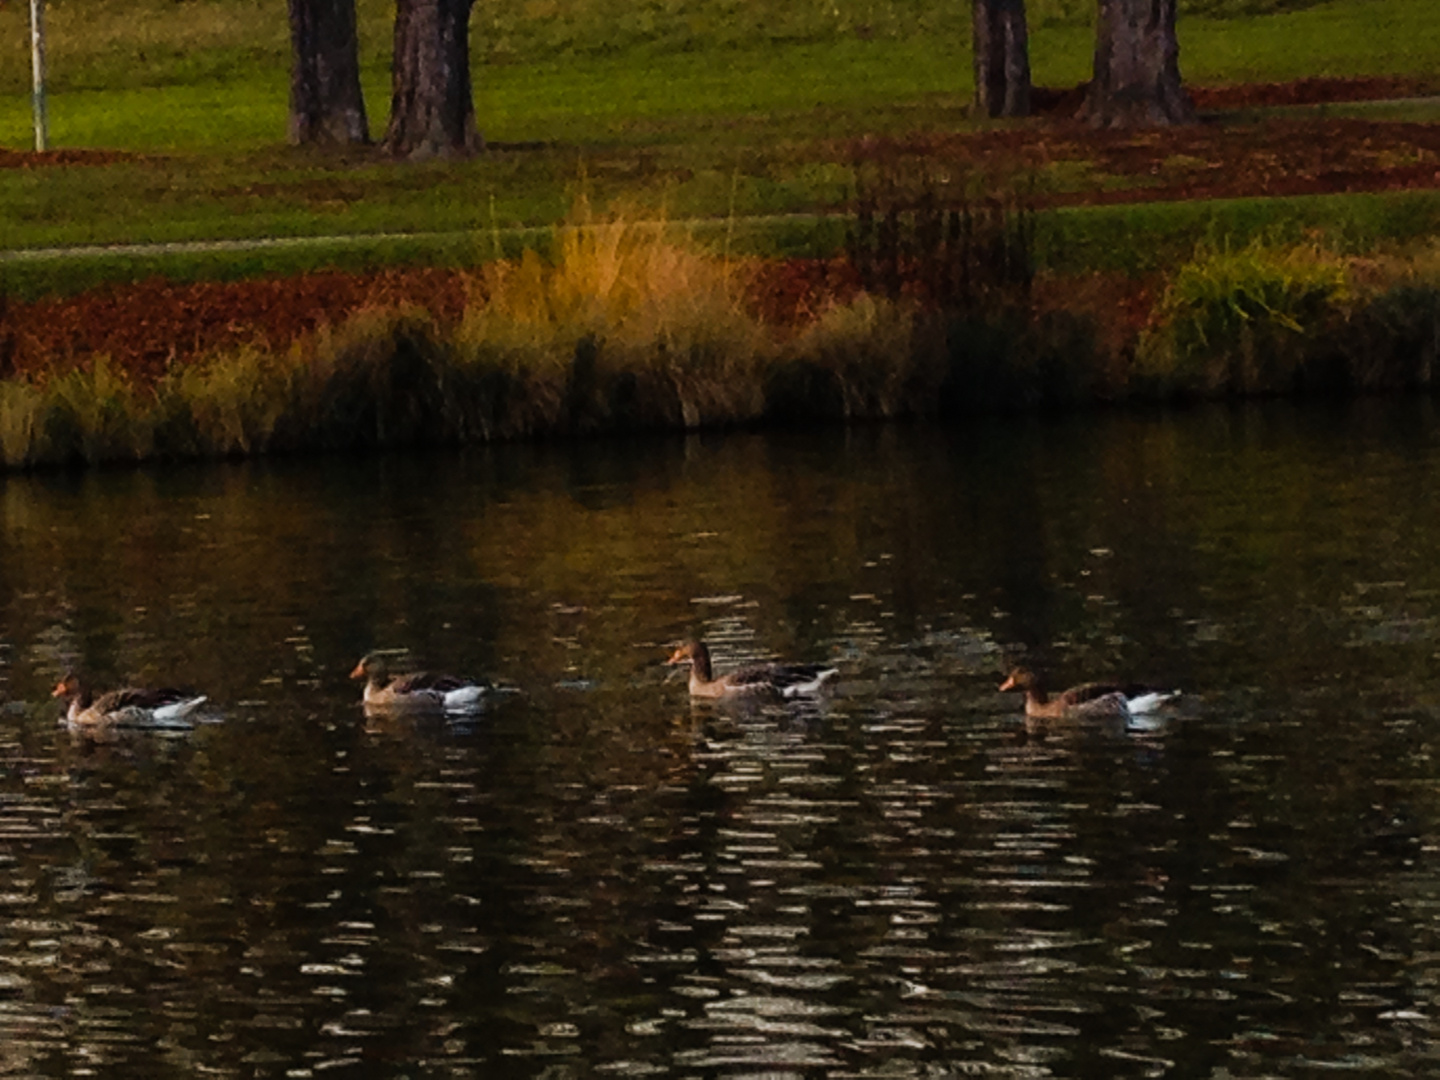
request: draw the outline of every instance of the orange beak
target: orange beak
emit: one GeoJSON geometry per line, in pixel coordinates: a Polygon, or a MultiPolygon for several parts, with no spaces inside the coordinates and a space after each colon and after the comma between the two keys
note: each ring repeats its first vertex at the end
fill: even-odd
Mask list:
{"type": "Polygon", "coordinates": [[[350,674],[349,678],[354,679],[360,679],[366,676],[364,660],[360,660],[350,674]]]}
{"type": "Polygon", "coordinates": [[[1013,675],[1010,675],[998,688],[999,691],[1007,691],[1015,688],[1015,680],[1013,675]]]}
{"type": "Polygon", "coordinates": [[[683,647],[676,650],[666,662],[667,666],[691,663],[693,659],[683,647]]]}
{"type": "Polygon", "coordinates": [[[68,692],[67,684],[63,680],[57,684],[50,695],[53,697],[60,697],[65,696],[68,692]]]}

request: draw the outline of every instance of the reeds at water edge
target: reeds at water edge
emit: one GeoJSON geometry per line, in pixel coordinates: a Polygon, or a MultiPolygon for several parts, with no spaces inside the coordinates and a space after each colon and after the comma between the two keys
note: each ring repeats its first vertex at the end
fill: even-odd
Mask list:
{"type": "Polygon", "coordinates": [[[799,323],[777,323],[760,316],[749,292],[756,266],[705,251],[676,226],[583,214],[559,234],[553,253],[492,263],[475,272],[463,314],[446,323],[420,307],[376,303],[279,351],[250,346],[171,366],[157,381],[137,381],[104,356],[82,357],[43,376],[0,378],[0,461],[6,468],[473,442],[719,426],[962,415],[1142,398],[1429,389],[1440,350],[1440,257],[1431,251],[1403,259],[1344,259],[1312,247],[1254,245],[1238,252],[1205,248],[1170,277],[1143,326],[1106,333],[1104,308],[1066,303],[1064,282],[1047,282],[1048,302],[1037,301],[1024,211],[875,203],[851,242],[851,276],[867,287],[829,299],[799,323]]]}

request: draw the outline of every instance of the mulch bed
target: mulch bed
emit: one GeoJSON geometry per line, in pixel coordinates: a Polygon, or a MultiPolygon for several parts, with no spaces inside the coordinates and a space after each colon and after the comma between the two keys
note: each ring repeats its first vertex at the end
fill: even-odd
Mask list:
{"type": "Polygon", "coordinates": [[[363,307],[411,304],[423,307],[439,320],[457,319],[463,310],[468,286],[464,275],[450,270],[417,269],[368,274],[322,272],[275,279],[179,284],[156,278],[125,285],[108,285],[73,296],[46,298],[31,302],[10,301],[0,313],[0,377],[33,374],[67,368],[94,355],[106,355],[142,383],[159,377],[169,365],[228,348],[255,345],[279,351],[322,324],[334,325],[363,307]]]}
{"type": "Polygon", "coordinates": [[[120,151],[85,149],[62,149],[40,152],[15,150],[0,148],[0,168],[23,169],[45,168],[57,166],[88,165],[103,165],[123,161],[139,160],[141,156],[120,151]]]}
{"type": "MultiPolygon", "coordinates": [[[[174,283],[158,278],[122,285],[107,285],[72,296],[45,298],[32,302],[0,301],[0,377],[35,375],[69,368],[104,354],[143,385],[160,377],[169,367],[222,350],[252,345],[278,352],[322,325],[336,326],[363,308],[411,305],[424,308],[442,325],[459,320],[470,292],[479,288],[478,279],[459,271],[435,269],[397,269],[371,274],[324,272],[232,282],[174,283]]],[[[855,274],[843,260],[763,260],[751,266],[745,302],[760,317],[774,324],[804,324],[834,299],[850,297],[860,288],[855,274]]]]}
{"type": "MultiPolygon", "coordinates": [[[[1279,83],[1226,84],[1186,87],[1197,110],[1202,113],[1288,106],[1330,104],[1349,102],[1392,100],[1440,95],[1440,78],[1386,77],[1312,77],[1279,83]]],[[[1086,84],[1070,88],[1035,87],[1032,92],[1032,110],[1036,115],[1063,118],[1074,117],[1084,101],[1086,84]]]]}
{"type": "Polygon", "coordinates": [[[1001,127],[976,133],[949,133],[892,140],[871,140],[851,153],[854,159],[872,162],[882,170],[907,160],[924,162],[931,173],[943,162],[959,177],[985,178],[989,190],[1025,189],[1031,176],[1042,182],[1028,199],[1036,206],[1111,204],[1115,203],[1365,192],[1440,187],[1440,124],[1384,122],[1336,118],[1279,118],[1240,123],[1221,120],[1171,128],[1135,131],[1093,130],[1073,122],[1001,127]],[[1073,163],[1079,176],[1066,186],[1044,183],[1064,163],[1073,163]]]}
{"type": "Polygon", "coordinates": [[[1388,77],[1338,78],[1314,77],[1279,83],[1260,83],[1193,87],[1190,92],[1197,109],[1205,111],[1300,105],[1330,104],[1359,101],[1393,100],[1440,95],[1440,77],[1426,78],[1388,77]]]}

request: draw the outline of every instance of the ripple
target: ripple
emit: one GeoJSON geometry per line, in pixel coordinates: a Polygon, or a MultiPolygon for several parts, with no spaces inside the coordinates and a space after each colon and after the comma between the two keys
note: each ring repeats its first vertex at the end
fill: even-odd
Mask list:
{"type": "Polygon", "coordinates": [[[1432,991],[1440,965],[1432,738],[1440,712],[1431,656],[1440,595],[1425,515],[1406,512],[1440,466],[1433,420],[1368,436],[1328,413],[1313,446],[1253,412],[1004,425],[1001,433],[848,430],[822,448],[719,435],[634,453],[510,448],[453,461],[446,455],[112,473],[83,482],[13,476],[4,486],[6,555],[0,673],[6,695],[39,697],[55,667],[81,657],[107,674],[185,663],[238,715],[179,740],[72,744],[52,731],[53,713],[6,702],[0,737],[0,1072],[146,1077],[172,1063],[190,1074],[357,1075],[399,1063],[421,1075],[860,1077],[1171,1075],[1216,1060],[1238,1076],[1332,1071],[1421,1076],[1436,1072],[1432,991]],[[389,639],[511,677],[523,688],[463,739],[444,724],[362,725],[335,656],[353,656],[357,635],[389,639]],[[1184,713],[1146,745],[1082,723],[1033,733],[993,688],[1020,640],[1058,672],[1150,668],[1196,689],[1184,713]],[[794,707],[694,708],[657,676],[657,639],[700,632],[728,663],[778,654],[839,657],[846,673],[833,699],[794,707]],[[216,524],[201,557],[160,528],[170,500],[216,524]],[[114,543],[55,543],[101,532],[114,543]]]}

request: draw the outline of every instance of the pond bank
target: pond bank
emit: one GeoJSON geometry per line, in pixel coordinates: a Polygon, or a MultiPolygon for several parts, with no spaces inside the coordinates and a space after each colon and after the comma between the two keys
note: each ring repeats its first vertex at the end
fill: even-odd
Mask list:
{"type": "MultiPolygon", "coordinates": [[[[1309,245],[1206,249],[1163,279],[1033,273],[1023,251],[977,267],[972,252],[858,249],[845,260],[729,261],[619,220],[566,230],[548,261],[533,253],[466,273],[436,270],[363,279],[339,273],[265,282],[176,286],[158,284],[10,307],[0,339],[0,458],[5,467],[473,442],[705,427],[948,416],[1129,401],[1429,390],[1440,348],[1440,257],[1433,249],[1405,258],[1345,258],[1309,245]]],[[[997,237],[1025,234],[1002,220],[997,237]]]]}

